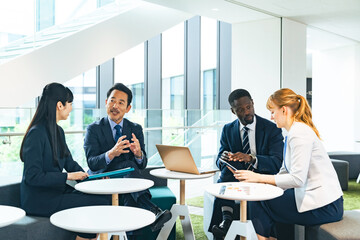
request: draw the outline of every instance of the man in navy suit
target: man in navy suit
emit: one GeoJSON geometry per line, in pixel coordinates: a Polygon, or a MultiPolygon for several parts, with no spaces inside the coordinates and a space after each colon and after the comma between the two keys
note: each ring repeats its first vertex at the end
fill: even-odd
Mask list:
{"type": "MultiPolygon", "coordinates": [[[[143,130],[141,126],[126,119],[124,115],[129,112],[131,108],[132,94],[131,90],[121,83],[117,83],[107,92],[106,107],[108,116],[89,125],[85,136],[84,147],[89,168],[89,174],[111,171],[124,168],[131,167],[135,169],[134,171],[124,177],[139,178],[143,178],[139,169],[144,169],[147,164],[147,159],[145,149],[143,130]]],[[[153,231],[160,229],[166,221],[170,220],[172,214],[167,210],[163,211],[150,201],[151,197],[149,190],[146,190],[129,194],[124,194],[124,204],[128,206],[142,207],[156,213],[156,219],[152,226],[153,231]]]]}
{"type": "MultiPolygon", "coordinates": [[[[231,107],[231,111],[236,115],[238,119],[225,125],[223,129],[220,141],[221,145],[216,163],[221,172],[218,182],[234,182],[239,181],[233,177],[233,173],[219,159],[225,160],[238,169],[250,169],[258,173],[277,174],[282,164],[283,138],[281,130],[273,123],[256,115],[254,111],[254,103],[249,92],[243,89],[237,89],[230,94],[228,100],[231,107]]],[[[235,203],[233,201],[215,198],[213,213],[209,229],[213,234],[216,239],[222,239],[226,234],[232,222],[235,203]]]]}

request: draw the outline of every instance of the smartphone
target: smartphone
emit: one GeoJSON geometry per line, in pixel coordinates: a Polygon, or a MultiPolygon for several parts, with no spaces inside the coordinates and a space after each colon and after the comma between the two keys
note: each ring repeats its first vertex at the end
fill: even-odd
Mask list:
{"type": "Polygon", "coordinates": [[[219,161],[225,164],[235,171],[237,171],[237,169],[232,165],[226,161],[220,158],[219,157],[219,161]]]}
{"type": "Polygon", "coordinates": [[[227,160],[229,159],[229,155],[228,157],[229,153],[228,151],[223,151],[222,155],[221,156],[222,159],[227,160]]]}

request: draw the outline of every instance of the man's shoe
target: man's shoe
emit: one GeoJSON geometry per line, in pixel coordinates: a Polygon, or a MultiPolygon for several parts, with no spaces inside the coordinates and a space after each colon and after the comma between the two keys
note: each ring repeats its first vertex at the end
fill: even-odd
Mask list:
{"type": "Polygon", "coordinates": [[[156,219],[152,225],[151,223],[151,229],[153,232],[158,230],[162,228],[166,222],[170,220],[172,216],[172,213],[168,210],[163,210],[165,211],[161,211],[156,214],[156,219]]]}
{"type": "Polygon", "coordinates": [[[224,220],[218,225],[220,226],[214,225],[213,224],[212,231],[212,232],[215,238],[220,238],[221,240],[224,236],[225,237],[232,222],[233,221],[228,220],[224,220]]]}

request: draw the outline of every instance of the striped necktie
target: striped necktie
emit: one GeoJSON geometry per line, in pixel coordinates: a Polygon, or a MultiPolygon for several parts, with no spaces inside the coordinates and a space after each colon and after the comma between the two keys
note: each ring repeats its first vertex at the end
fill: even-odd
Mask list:
{"type": "Polygon", "coordinates": [[[121,135],[121,126],[119,125],[117,125],[114,127],[116,131],[115,136],[115,142],[117,142],[121,135]]]}
{"type": "Polygon", "coordinates": [[[245,127],[243,127],[243,131],[244,130],[242,143],[243,149],[243,153],[246,154],[250,154],[250,148],[249,141],[248,132],[249,128],[245,127]]]}

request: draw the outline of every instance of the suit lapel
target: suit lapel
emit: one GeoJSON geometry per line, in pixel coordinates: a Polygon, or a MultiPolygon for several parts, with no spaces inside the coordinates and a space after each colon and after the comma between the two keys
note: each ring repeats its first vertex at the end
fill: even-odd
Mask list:
{"type": "Polygon", "coordinates": [[[237,134],[234,135],[235,138],[234,141],[235,144],[238,143],[240,147],[240,148],[242,152],[242,143],[240,135],[240,124],[238,119],[237,118],[235,125],[234,123],[234,127],[233,131],[237,133],[237,134]]]}
{"type": "Polygon", "coordinates": [[[108,146],[112,148],[115,144],[115,139],[114,141],[113,135],[109,122],[108,118],[107,117],[102,120],[104,120],[103,123],[101,130],[103,134],[103,135],[108,146]]]}
{"type": "Polygon", "coordinates": [[[262,149],[263,140],[265,139],[265,135],[264,137],[265,132],[263,131],[264,127],[264,125],[262,123],[262,119],[260,117],[256,116],[256,124],[255,129],[256,139],[255,137],[256,145],[256,152],[258,153],[261,151],[258,149],[262,149]]]}

